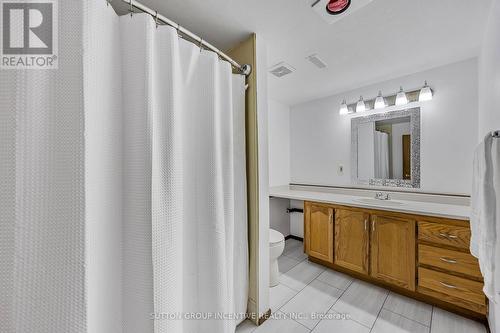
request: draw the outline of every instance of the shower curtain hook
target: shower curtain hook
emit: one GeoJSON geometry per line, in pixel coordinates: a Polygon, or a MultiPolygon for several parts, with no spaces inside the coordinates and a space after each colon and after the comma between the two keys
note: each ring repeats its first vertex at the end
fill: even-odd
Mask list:
{"type": "Polygon", "coordinates": [[[155,18],[156,28],[158,28],[158,10],[156,10],[155,18]]]}
{"type": "Polygon", "coordinates": [[[132,0],[130,0],[130,7],[129,12],[130,10],[130,15],[132,18],[133,14],[133,5],[132,0]]]}
{"type": "Polygon", "coordinates": [[[201,37],[200,39],[199,45],[200,49],[200,54],[202,52],[203,48],[203,40],[201,37]]]}

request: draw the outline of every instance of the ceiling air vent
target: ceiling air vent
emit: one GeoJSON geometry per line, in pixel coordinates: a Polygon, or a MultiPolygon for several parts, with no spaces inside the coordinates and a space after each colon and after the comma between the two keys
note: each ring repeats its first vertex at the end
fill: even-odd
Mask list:
{"type": "Polygon", "coordinates": [[[326,63],[323,62],[317,55],[318,54],[313,54],[306,57],[306,59],[318,68],[321,69],[323,69],[327,67],[326,63]]]}
{"type": "Polygon", "coordinates": [[[279,78],[280,78],[287,75],[292,73],[292,72],[296,70],[290,65],[284,62],[280,62],[271,68],[269,71],[271,74],[279,78]]]}

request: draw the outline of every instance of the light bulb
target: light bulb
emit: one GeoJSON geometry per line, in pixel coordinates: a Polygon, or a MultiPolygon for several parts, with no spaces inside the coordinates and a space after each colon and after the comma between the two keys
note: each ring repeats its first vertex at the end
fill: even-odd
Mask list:
{"type": "Polygon", "coordinates": [[[347,115],[349,112],[348,106],[345,99],[344,99],[341,105],[339,112],[340,115],[347,115]]]}
{"type": "Polygon", "coordinates": [[[360,96],[360,98],[358,102],[357,103],[356,108],[356,112],[362,112],[366,111],[366,106],[362,96],[360,96]]]}
{"type": "Polygon", "coordinates": [[[419,102],[427,101],[432,100],[433,96],[433,94],[432,90],[428,85],[426,80],[424,86],[420,91],[419,96],[419,102]]]}
{"type": "Polygon", "coordinates": [[[374,105],[374,109],[382,109],[386,107],[386,103],[384,97],[383,98],[382,94],[380,90],[379,93],[375,101],[374,105]]]}
{"type": "Polygon", "coordinates": [[[404,92],[402,87],[400,87],[400,91],[398,93],[396,97],[396,103],[395,101],[396,106],[400,106],[408,104],[408,100],[405,92],[404,92]]]}

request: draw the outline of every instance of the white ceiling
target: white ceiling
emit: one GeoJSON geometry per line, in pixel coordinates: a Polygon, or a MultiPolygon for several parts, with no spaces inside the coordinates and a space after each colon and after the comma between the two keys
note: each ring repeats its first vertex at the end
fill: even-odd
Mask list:
{"type": "MultiPolygon", "coordinates": [[[[269,75],[269,96],[288,105],[292,105],[316,98],[341,92],[468,58],[477,56],[482,38],[483,27],[492,0],[374,0],[366,6],[329,26],[310,8],[311,0],[141,0],[147,5],[201,36],[221,49],[227,49],[241,41],[251,32],[259,33],[267,43],[269,67],[281,61],[287,62],[297,70],[293,73],[280,79],[269,75]],[[327,69],[319,70],[304,59],[314,52],[328,65],[327,69]]],[[[119,13],[127,9],[121,0],[114,0],[113,4],[119,13]]]]}

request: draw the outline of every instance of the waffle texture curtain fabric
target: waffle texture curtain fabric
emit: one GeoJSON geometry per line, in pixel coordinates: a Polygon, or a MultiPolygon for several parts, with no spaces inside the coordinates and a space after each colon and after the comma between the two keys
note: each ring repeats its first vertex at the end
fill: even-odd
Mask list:
{"type": "Polygon", "coordinates": [[[58,30],[66,32],[59,35],[59,68],[55,70],[0,70],[0,315],[0,333],[77,333],[86,331],[84,239],[85,218],[84,163],[84,116],[82,68],[82,2],[76,0],[58,1],[58,30]]]}
{"type": "Polygon", "coordinates": [[[0,238],[0,333],[126,333],[131,332],[232,333],[240,319],[232,316],[246,311],[248,283],[248,254],[246,206],[244,76],[232,74],[230,65],[215,55],[179,38],[175,30],[165,26],[156,27],[150,15],[137,14],[118,17],[105,0],[67,0],[58,2],[59,66],[58,70],[9,70],[0,72],[0,238]]]}
{"type": "Polygon", "coordinates": [[[167,26],[157,27],[149,15],[120,16],[122,55],[124,134],[124,307],[125,332],[162,332],[197,333],[202,332],[225,333],[234,332],[237,320],[206,317],[224,314],[244,313],[246,309],[247,291],[247,242],[244,128],[244,77],[232,74],[230,64],[219,59],[215,53],[200,50],[197,46],[179,38],[175,29],[167,26]],[[202,320],[194,320],[186,316],[200,314],[204,316],[202,320]]]}

